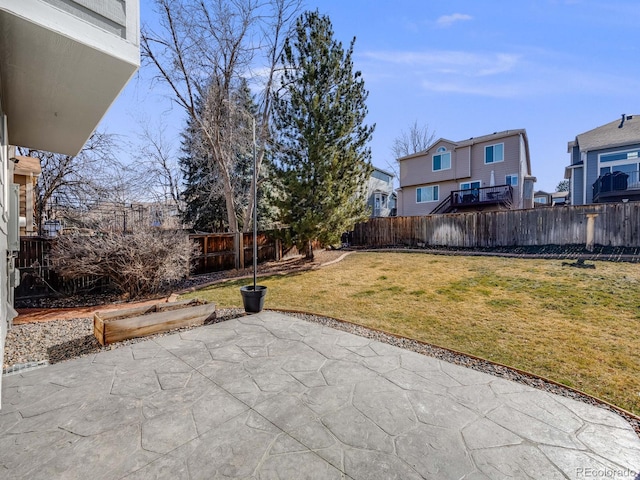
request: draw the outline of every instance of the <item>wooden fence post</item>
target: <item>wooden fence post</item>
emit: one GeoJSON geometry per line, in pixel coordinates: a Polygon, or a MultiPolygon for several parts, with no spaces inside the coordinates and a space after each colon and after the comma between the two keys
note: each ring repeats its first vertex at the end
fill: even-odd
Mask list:
{"type": "Polygon", "coordinates": [[[235,264],[235,269],[244,269],[244,232],[236,232],[234,235],[235,264]]]}

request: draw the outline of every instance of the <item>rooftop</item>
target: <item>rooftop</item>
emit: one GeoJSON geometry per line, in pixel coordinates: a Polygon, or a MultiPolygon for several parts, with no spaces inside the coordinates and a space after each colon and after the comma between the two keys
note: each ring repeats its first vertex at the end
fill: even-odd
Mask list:
{"type": "Polygon", "coordinates": [[[585,152],[628,145],[634,143],[640,143],[640,115],[622,115],[622,117],[616,120],[578,135],[575,140],[568,143],[568,153],[573,147],[578,146],[581,152],[585,152]]]}

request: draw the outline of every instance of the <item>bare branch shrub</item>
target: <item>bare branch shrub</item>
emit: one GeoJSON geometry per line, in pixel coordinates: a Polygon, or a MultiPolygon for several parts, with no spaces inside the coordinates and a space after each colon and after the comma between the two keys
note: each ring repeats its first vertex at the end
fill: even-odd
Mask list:
{"type": "Polygon", "coordinates": [[[51,252],[55,270],[67,280],[87,276],[99,276],[108,278],[119,291],[133,298],[148,294],[157,293],[172,282],[185,278],[189,275],[191,257],[197,253],[197,246],[189,240],[188,235],[182,232],[172,232],[147,229],[136,231],[130,234],[108,234],[96,236],[66,235],[58,238],[51,252]]]}

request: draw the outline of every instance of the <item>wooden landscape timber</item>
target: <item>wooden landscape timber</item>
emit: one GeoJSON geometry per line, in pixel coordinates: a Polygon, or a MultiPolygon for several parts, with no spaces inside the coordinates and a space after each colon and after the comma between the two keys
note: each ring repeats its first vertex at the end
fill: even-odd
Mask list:
{"type": "Polygon", "coordinates": [[[99,343],[103,345],[138,337],[145,336],[187,326],[202,325],[208,320],[215,318],[215,303],[210,303],[197,299],[190,299],[181,301],[157,304],[112,311],[99,311],[94,314],[94,334],[99,343]]]}

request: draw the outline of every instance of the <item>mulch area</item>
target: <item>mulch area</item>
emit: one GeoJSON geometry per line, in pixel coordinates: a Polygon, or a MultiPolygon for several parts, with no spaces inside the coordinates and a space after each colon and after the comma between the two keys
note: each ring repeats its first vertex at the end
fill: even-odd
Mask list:
{"type": "Polygon", "coordinates": [[[354,247],[353,250],[374,251],[405,251],[447,255],[486,256],[493,256],[515,258],[553,259],[565,259],[640,263],[640,247],[614,247],[595,245],[593,251],[587,251],[584,245],[565,245],[561,246],[555,245],[502,247],[450,247],[423,245],[408,246],[404,245],[390,245],[377,248],[360,247],[354,247]]]}

